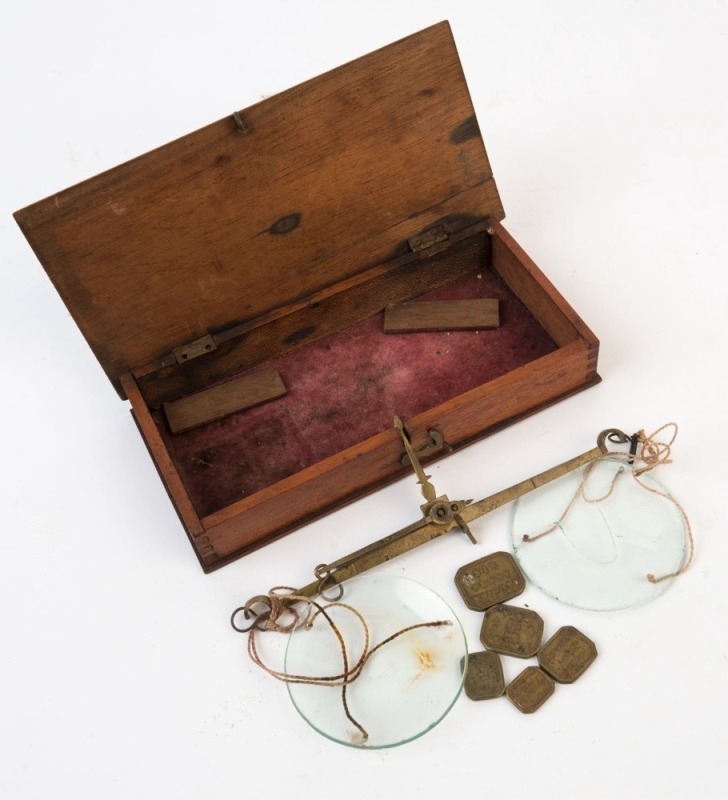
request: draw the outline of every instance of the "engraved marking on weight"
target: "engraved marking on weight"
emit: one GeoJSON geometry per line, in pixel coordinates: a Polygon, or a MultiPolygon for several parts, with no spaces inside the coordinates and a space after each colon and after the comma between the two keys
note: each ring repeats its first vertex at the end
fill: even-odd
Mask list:
{"type": "Polygon", "coordinates": [[[552,695],[555,689],[554,681],[542,670],[535,666],[529,666],[518,675],[508,686],[506,690],[506,695],[513,705],[523,713],[534,713],[552,695]]]}
{"type": "Polygon", "coordinates": [[[473,610],[483,611],[492,606],[506,601],[522,593],[526,585],[525,579],[512,555],[501,551],[489,555],[461,567],[456,573],[455,583],[466,605],[473,610]]]}
{"type": "Polygon", "coordinates": [[[534,610],[505,605],[495,605],[487,611],[482,625],[480,637],[482,644],[491,650],[507,655],[523,658],[529,658],[537,653],[541,644],[544,624],[542,619],[534,610]]]}
{"type": "Polygon", "coordinates": [[[538,655],[538,660],[541,667],[559,683],[572,683],[584,673],[598,655],[595,643],[573,626],[566,626],[559,629],[549,641],[543,646],[538,655]]]}
{"type": "MultiPolygon", "coordinates": [[[[495,698],[501,696],[505,691],[505,682],[500,658],[497,653],[490,651],[481,651],[467,655],[467,672],[464,684],[464,691],[469,698],[476,701],[495,698]]],[[[464,666],[465,657],[461,661],[461,670],[464,666]]]]}

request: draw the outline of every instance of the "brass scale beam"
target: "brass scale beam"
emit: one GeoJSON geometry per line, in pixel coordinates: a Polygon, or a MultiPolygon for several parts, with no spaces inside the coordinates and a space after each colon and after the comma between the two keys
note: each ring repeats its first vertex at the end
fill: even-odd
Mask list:
{"type": "MultiPolygon", "coordinates": [[[[596,447],[536,475],[478,501],[450,501],[446,495],[438,495],[421,466],[401,420],[395,416],[393,425],[400,433],[406,453],[418,478],[425,501],[421,506],[422,518],[408,526],[328,564],[321,564],[314,569],[315,580],[296,591],[296,595],[312,598],[320,594],[330,601],[339,599],[343,593],[343,582],[432,540],[456,528],[460,529],[475,544],[475,540],[468,526],[470,522],[546,484],[607,454],[607,441],[621,444],[632,442],[632,455],[637,440],[614,428],[606,429],[599,434],[596,447]],[[337,597],[328,597],[324,592],[337,589],[337,597]]],[[[242,632],[254,626],[263,628],[271,609],[271,601],[267,595],[257,595],[233,613],[231,623],[235,629],[242,632]],[[247,620],[254,620],[247,628],[238,627],[235,620],[240,611],[247,620]]]]}

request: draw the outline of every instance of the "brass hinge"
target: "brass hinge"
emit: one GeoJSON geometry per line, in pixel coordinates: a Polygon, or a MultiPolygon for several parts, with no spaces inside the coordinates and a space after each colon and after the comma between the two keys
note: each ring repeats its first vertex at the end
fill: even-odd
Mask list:
{"type": "MultiPolygon", "coordinates": [[[[435,246],[448,241],[449,237],[448,233],[443,225],[437,225],[409,239],[408,244],[412,252],[419,252],[433,248],[435,246]]],[[[447,245],[443,247],[439,247],[438,251],[444,249],[447,245]]]]}
{"type": "Polygon", "coordinates": [[[211,335],[207,335],[192,342],[173,349],[172,353],[177,363],[181,364],[198,357],[204,355],[217,349],[217,345],[214,339],[211,335]]]}

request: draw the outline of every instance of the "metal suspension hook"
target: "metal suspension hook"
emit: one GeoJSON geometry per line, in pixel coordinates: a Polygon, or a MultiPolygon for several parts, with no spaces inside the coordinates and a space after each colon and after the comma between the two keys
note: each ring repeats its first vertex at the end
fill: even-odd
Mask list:
{"type": "Polygon", "coordinates": [[[337,602],[343,597],[344,591],[343,585],[337,582],[331,569],[328,565],[322,564],[316,567],[314,574],[319,580],[317,588],[317,593],[322,597],[329,602],[337,602]],[[327,589],[330,589],[336,586],[337,592],[336,597],[331,597],[326,594],[327,589]]]}
{"type": "Polygon", "coordinates": [[[272,609],[272,605],[269,597],[265,595],[257,595],[247,601],[245,605],[237,608],[233,612],[230,619],[230,623],[234,630],[241,633],[249,632],[254,627],[261,629],[261,623],[265,622],[270,616],[272,609]],[[235,621],[237,616],[241,611],[247,621],[253,619],[252,623],[246,627],[239,626],[235,621]],[[259,612],[255,612],[252,607],[257,604],[265,606],[265,610],[259,612]]]}
{"type": "Polygon", "coordinates": [[[602,431],[599,435],[597,441],[598,446],[605,454],[608,450],[606,443],[607,440],[614,444],[625,444],[631,441],[632,437],[631,437],[619,429],[613,428],[609,428],[602,431]]]}

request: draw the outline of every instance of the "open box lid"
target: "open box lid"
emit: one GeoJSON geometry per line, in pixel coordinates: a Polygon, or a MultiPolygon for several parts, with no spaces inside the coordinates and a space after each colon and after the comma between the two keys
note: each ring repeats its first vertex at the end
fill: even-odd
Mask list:
{"type": "Polygon", "coordinates": [[[450,233],[479,221],[504,217],[450,28],[445,21],[268,99],[17,212],[15,218],[117,391],[121,374],[150,363],[191,342],[303,300],[314,293],[406,252],[412,239],[444,221],[450,233]]]}

